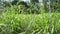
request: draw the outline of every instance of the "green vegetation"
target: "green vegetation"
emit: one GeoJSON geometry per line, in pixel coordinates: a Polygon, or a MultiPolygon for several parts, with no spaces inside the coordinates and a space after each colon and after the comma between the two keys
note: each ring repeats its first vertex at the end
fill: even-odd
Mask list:
{"type": "Polygon", "coordinates": [[[11,11],[12,12],[7,12],[2,14],[0,17],[0,34],[59,34],[60,32],[60,13],[47,13],[36,15],[38,14],[24,14],[26,15],[22,14],[15,14],[15,12],[11,11]]]}
{"type": "Polygon", "coordinates": [[[43,0],[42,4],[43,2],[43,5],[39,5],[39,0],[32,0],[34,1],[30,0],[31,2],[32,3],[27,3],[22,1],[22,2],[18,0],[14,0],[13,2],[6,2],[8,1],[4,2],[5,3],[1,5],[0,8],[0,34],[60,34],[60,7],[59,9],[60,5],[60,1],[58,0],[59,1],[55,0],[56,1],[52,0],[43,0]],[[49,2],[50,2],[50,3],[49,4],[49,2]]]}

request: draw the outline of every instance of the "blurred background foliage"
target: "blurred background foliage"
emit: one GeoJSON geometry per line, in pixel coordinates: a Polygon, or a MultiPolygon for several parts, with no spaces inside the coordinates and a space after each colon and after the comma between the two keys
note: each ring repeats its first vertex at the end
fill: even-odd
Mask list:
{"type": "MultiPolygon", "coordinates": [[[[16,10],[15,12],[19,13],[19,14],[24,13],[24,14],[41,14],[41,13],[47,13],[47,12],[60,12],[59,8],[60,9],[60,0],[29,0],[27,1],[27,0],[24,1],[24,0],[14,0],[14,1],[13,0],[9,2],[9,1],[3,1],[4,2],[0,1],[0,4],[2,8],[0,8],[0,9],[2,9],[2,8],[9,8],[4,10],[8,10],[10,7],[13,6],[14,10],[16,10]],[[28,2],[28,1],[30,1],[28,2]]],[[[1,12],[1,10],[0,11],[1,12]]]]}

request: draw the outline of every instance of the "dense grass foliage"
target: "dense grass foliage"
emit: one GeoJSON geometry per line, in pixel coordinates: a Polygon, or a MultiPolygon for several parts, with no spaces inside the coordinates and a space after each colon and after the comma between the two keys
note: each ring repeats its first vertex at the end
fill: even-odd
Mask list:
{"type": "MultiPolygon", "coordinates": [[[[0,34],[60,34],[60,13],[59,12],[60,12],[60,10],[59,10],[60,8],[59,8],[60,6],[59,3],[55,3],[56,2],[52,3],[52,1],[51,1],[51,5],[46,5],[50,3],[46,3],[46,1],[43,0],[43,5],[39,5],[37,0],[37,2],[31,0],[32,2],[30,3],[23,2],[24,1],[20,2],[21,1],[15,0],[15,1],[13,1],[11,4],[10,2],[4,2],[4,4],[0,5],[0,34]],[[16,1],[17,1],[17,2],[16,1]]],[[[48,1],[47,1],[48,2],[48,1]]],[[[50,2],[50,1],[49,1],[50,2]]]]}
{"type": "Polygon", "coordinates": [[[0,34],[60,34],[60,13],[46,13],[37,15],[35,14],[31,15],[33,14],[28,15],[30,14],[24,14],[26,15],[22,14],[15,14],[15,12],[11,11],[12,12],[7,12],[2,14],[1,16],[0,14],[0,34]]]}

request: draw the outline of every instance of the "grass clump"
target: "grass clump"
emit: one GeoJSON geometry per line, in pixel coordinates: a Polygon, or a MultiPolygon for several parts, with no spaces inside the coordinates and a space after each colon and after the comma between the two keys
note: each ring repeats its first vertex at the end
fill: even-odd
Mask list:
{"type": "Polygon", "coordinates": [[[60,32],[60,13],[46,13],[37,15],[35,14],[31,15],[33,14],[28,15],[30,14],[23,15],[25,14],[15,14],[14,12],[10,13],[12,12],[5,12],[7,13],[3,13],[0,17],[0,33],[3,34],[59,34],[60,32]]]}

